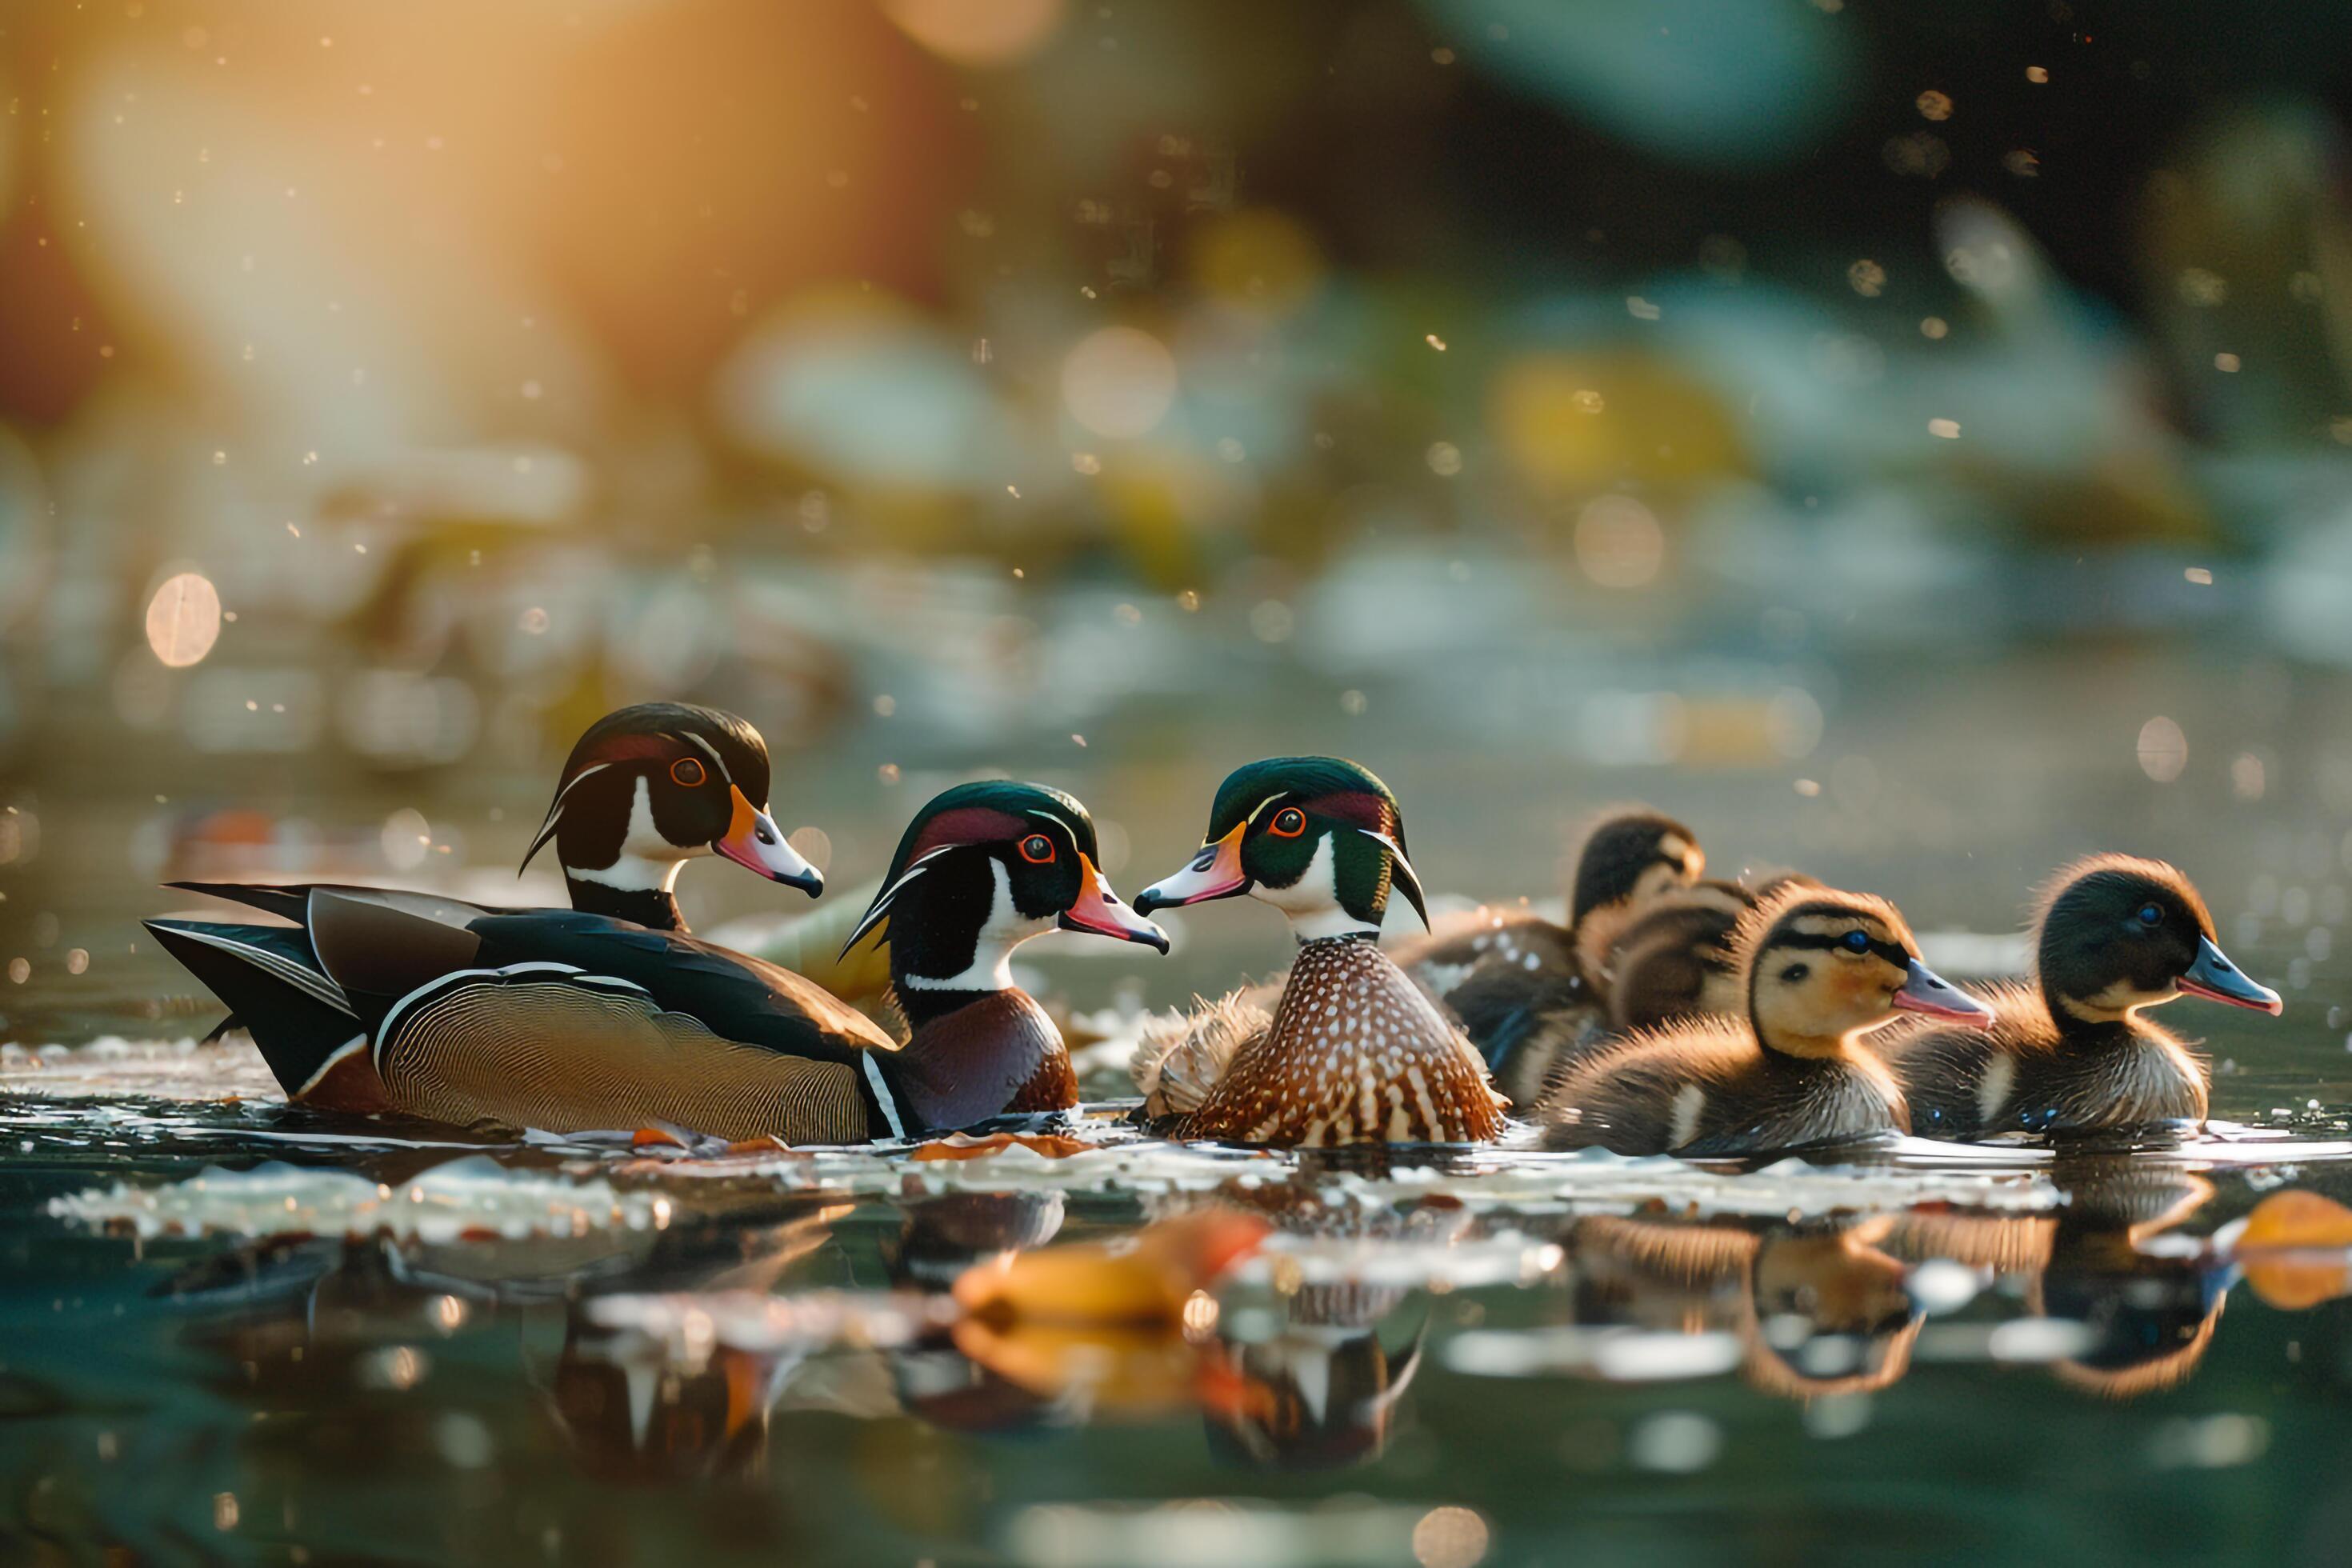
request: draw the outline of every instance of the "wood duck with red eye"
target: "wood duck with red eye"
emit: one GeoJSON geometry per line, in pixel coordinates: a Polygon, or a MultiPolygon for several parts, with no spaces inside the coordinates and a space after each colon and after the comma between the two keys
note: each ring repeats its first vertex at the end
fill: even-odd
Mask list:
{"type": "Polygon", "coordinates": [[[1763,904],[1742,921],[1736,942],[1747,1016],[1696,1019],[1633,1035],[1579,1059],[1548,1089],[1538,1108],[1550,1148],[1601,1146],[1627,1154],[1738,1155],[1826,1142],[1853,1142],[1910,1130],[1904,1093],[1886,1068],[1864,1042],[1865,1035],[1910,1010],[1979,1029],[1993,1022],[1991,1012],[1937,976],[1920,961],[1916,940],[1892,904],[1866,895],[1796,885],[1763,904]]]}
{"type": "Polygon", "coordinates": [[[1099,851],[1092,818],[1074,797],[1039,784],[979,781],[951,788],[929,802],[906,830],[873,902],[844,946],[845,953],[877,929],[887,932],[893,997],[910,1031],[893,1066],[897,1081],[926,1126],[952,1128],[1003,1112],[1060,1110],[1077,1104],[1076,1079],[1061,1034],[1045,1012],[1012,977],[1010,957],[1018,945],[1055,930],[1096,933],[1169,950],[1164,931],[1120,901],[1097,866],[1099,851]]]}
{"type": "Polygon", "coordinates": [[[293,1098],[331,1109],[396,1111],[459,1124],[483,1121],[562,1132],[661,1124],[728,1138],[835,1143],[951,1130],[1009,1110],[1072,1099],[1062,1042],[1025,997],[998,994],[1003,951],[1054,924],[1165,946],[1159,929],[1122,908],[1094,868],[1095,830],[1076,801],[1035,785],[984,785],[989,804],[950,791],[969,811],[929,809],[909,831],[898,870],[866,925],[887,911],[909,954],[964,954],[952,973],[917,959],[906,976],[950,982],[968,1007],[924,993],[913,1037],[902,1048],[869,1019],[798,974],[688,935],[579,910],[503,910],[417,894],[321,888],[267,890],[295,904],[301,924],[278,928],[153,920],[148,929],[240,1015],[293,1098]]]}
{"type": "Polygon", "coordinates": [[[599,721],[579,740],[564,766],[548,813],[523,859],[524,866],[552,840],[572,907],[667,931],[687,930],[672,893],[686,860],[712,854],[816,897],[823,889],[823,878],[787,841],[767,809],[771,768],[765,742],[756,728],[732,714],[689,705],[650,702],[622,709],[599,721]]]}
{"type": "Polygon", "coordinates": [[[1504,1112],[1475,1049],[1423,991],[1376,945],[1380,923],[1392,889],[1425,915],[1419,881],[1406,856],[1399,805],[1390,790],[1364,767],[1335,758],[1277,758],[1237,769],[1218,790],[1204,846],[1190,866],[1138,896],[1142,911],[1247,895],[1284,911],[1300,948],[1273,1015],[1240,1022],[1217,1007],[1197,1015],[1187,1028],[1138,1055],[1137,1072],[1154,1110],[1182,1113],[1180,1136],[1244,1143],[1309,1147],[1352,1143],[1485,1142],[1504,1131],[1504,1112]]]}
{"type": "Polygon", "coordinates": [[[2284,1010],[2279,994],[2251,980],[2218,947],[2211,916],[2189,879],[2165,862],[2097,855],[2061,869],[2041,898],[2034,922],[2034,978],[1977,988],[1999,1019],[1989,1031],[1918,1028],[1892,1041],[1886,1054],[1912,1102],[1915,1129],[1924,1136],[1970,1139],[2001,1131],[2059,1132],[2205,1120],[2208,1107],[2208,1068],[2185,1042],[2143,1015],[2185,994],[2273,1015],[2284,1010]]]}

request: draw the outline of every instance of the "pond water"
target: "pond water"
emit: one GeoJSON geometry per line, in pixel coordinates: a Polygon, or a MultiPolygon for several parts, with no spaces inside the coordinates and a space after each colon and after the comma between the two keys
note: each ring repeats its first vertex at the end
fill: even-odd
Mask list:
{"type": "MultiPolygon", "coordinates": [[[[2248,1252],[2246,1215],[2282,1191],[2352,1197],[2341,1072],[2311,1092],[2342,1045],[2292,1012],[2251,1069],[2221,1077],[2211,1132],[2169,1147],[1967,1150],[1921,1142],[1737,1168],[1502,1152],[1424,1163],[1276,1158],[1137,1142],[1110,1103],[1050,1140],[946,1161],[866,1151],[765,1155],[537,1142],[327,1120],[278,1103],[256,1057],[235,1046],[104,1044],[8,1059],[0,1131],[12,1152],[0,1190],[0,1532],[13,1562],[1403,1563],[2018,1558],[2338,1561],[2352,1518],[2347,1254],[2248,1252]],[[1165,1324],[987,1319],[948,1294],[967,1268],[1012,1248],[1074,1247],[1045,1294],[1066,1304],[1122,1268],[1103,1240],[1181,1236],[1205,1213],[1266,1229],[1262,1246],[1228,1271],[1178,1272],[1165,1324]]],[[[2262,1021],[2211,1020],[2225,1056],[2262,1021]]]]}
{"type": "MultiPolygon", "coordinates": [[[[337,1121],[288,1108],[249,1050],[194,1045],[218,1010],[139,939],[156,868],[123,862],[147,797],[100,790],[44,813],[43,886],[9,898],[34,922],[0,1066],[0,1561],[265,1563],[1396,1564],[2028,1559],[2337,1562],[2352,1531],[2352,1327],[2342,1250],[2282,1260],[2244,1245],[2258,1205],[2300,1191],[2352,1203],[2342,825],[2352,762],[2333,742],[2352,683],[2299,674],[2259,713],[2224,665],[2113,655],[1978,669],[1966,689],[1893,666],[1850,668],[1809,761],[1592,773],[1542,724],[1393,720],[1368,731],[1236,692],[1213,733],[1171,741],[1153,714],[1009,767],[1068,784],[1120,829],[1117,884],[1130,893],[1190,851],[1216,778],[1238,758],[1322,747],[1361,754],[1397,787],[1432,888],[1544,897],[1575,819],[1611,795],[1648,797],[1698,825],[1722,868],[1788,859],[1898,900],[1948,973],[2004,968],[2024,890],[2064,858],[2100,847],[2171,855],[2201,883],[2232,957],[2287,995],[2283,1019],[2181,1002],[2165,1016],[2214,1058],[2213,1131],[2169,1148],[1832,1151],[1760,1171],[1507,1152],[1392,1169],[1131,1146],[1114,1065],[1092,1072],[1080,1152],[727,1157],[337,1121]],[[1204,1211],[1267,1226],[1263,1244],[1220,1277],[1176,1268],[1172,1315],[1150,1333],[1085,1321],[1025,1331],[961,1311],[949,1292],[967,1268],[1008,1250],[1123,1279],[1096,1243],[1183,1237],[1204,1211]],[[2131,749],[2148,712],[2179,715],[2200,760],[2176,784],[2152,783],[2131,749]],[[2252,791],[2231,770],[2242,730],[2265,760],[2252,791]]],[[[1280,959],[1273,913],[1227,906],[1179,917],[1174,959],[1074,939],[1035,944],[1034,986],[1083,1010],[1217,990],[1280,959]]],[[[312,779],[278,804],[365,842],[397,806],[468,829],[467,865],[510,868],[544,805],[545,779],[523,765],[400,793],[312,779]]],[[[847,743],[791,763],[778,794],[832,834],[839,900],[887,851],[928,776],[883,792],[847,743]]],[[[683,887],[698,928],[774,904],[751,879],[700,869],[683,887]]],[[[217,801],[260,787],[226,773],[201,784],[217,801]]]]}

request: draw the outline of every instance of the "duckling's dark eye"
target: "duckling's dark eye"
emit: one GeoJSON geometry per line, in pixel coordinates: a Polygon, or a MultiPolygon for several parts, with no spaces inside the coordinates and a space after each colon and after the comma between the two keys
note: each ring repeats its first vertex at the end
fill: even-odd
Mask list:
{"type": "Polygon", "coordinates": [[[1847,952],[1859,955],[1868,952],[1871,945],[1870,938],[1866,932],[1858,930],[1846,932],[1843,939],[1843,945],[1847,952]]]}
{"type": "Polygon", "coordinates": [[[1029,837],[1019,842],[1018,849],[1024,859],[1034,864],[1047,864],[1055,860],[1056,853],[1055,847],[1051,839],[1041,834],[1029,837]]]}
{"type": "Polygon", "coordinates": [[[696,787],[703,784],[708,776],[706,769],[698,760],[690,757],[679,759],[671,765],[669,773],[674,782],[685,787],[696,787]]]}
{"type": "Polygon", "coordinates": [[[1780,973],[1780,980],[1785,984],[1794,984],[1806,978],[1809,973],[1808,965],[1801,963],[1789,964],[1780,973]]]}
{"type": "Polygon", "coordinates": [[[1284,837],[1297,837],[1302,834],[1306,826],[1306,819],[1302,811],[1295,807],[1286,807],[1276,813],[1269,825],[1269,831],[1275,836],[1284,837]]]}
{"type": "Polygon", "coordinates": [[[2161,924],[2164,917],[2164,912],[2160,906],[2151,902],[2141,907],[2137,912],[2137,920],[2145,927],[2154,928],[2161,924]]]}

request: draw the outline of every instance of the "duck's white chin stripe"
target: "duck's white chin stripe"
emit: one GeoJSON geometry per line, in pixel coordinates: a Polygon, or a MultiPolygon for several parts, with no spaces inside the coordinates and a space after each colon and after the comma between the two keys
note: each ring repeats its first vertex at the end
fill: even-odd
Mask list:
{"type": "Polygon", "coordinates": [[[624,854],[610,867],[599,868],[564,868],[566,878],[627,891],[670,892],[685,864],[682,858],[660,860],[624,854]]]}

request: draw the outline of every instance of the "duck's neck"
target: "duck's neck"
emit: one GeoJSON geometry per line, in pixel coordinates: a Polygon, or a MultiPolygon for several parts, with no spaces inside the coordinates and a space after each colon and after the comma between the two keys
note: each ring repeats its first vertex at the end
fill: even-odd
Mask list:
{"type": "Polygon", "coordinates": [[[576,910],[628,921],[651,929],[685,933],[688,929],[669,887],[677,873],[674,865],[666,881],[653,886],[621,886],[566,870],[565,878],[572,905],[576,910]]]}

